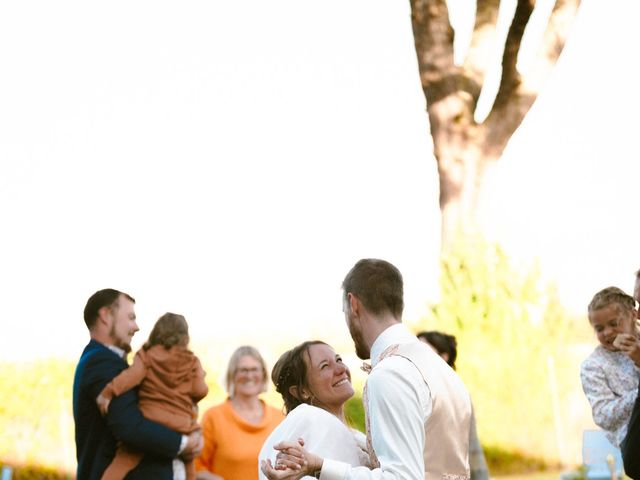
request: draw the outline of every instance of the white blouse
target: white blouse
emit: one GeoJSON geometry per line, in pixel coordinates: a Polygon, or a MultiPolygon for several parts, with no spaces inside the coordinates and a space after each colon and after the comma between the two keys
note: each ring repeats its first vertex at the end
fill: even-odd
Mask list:
{"type": "Polygon", "coordinates": [[[594,351],[584,360],[581,366],[581,379],[584,392],[591,405],[594,422],[601,428],[606,431],[606,435],[613,445],[618,447],[625,437],[627,432],[627,427],[637,395],[640,376],[640,370],[625,353],[608,351],[599,344],[594,351]]]}

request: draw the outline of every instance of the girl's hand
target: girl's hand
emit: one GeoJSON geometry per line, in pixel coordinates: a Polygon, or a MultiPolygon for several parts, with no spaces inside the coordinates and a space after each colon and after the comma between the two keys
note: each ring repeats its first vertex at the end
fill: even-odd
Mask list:
{"type": "Polygon", "coordinates": [[[96,400],[96,402],[101,414],[104,416],[107,414],[110,402],[110,400],[106,398],[101,395],[99,395],[96,400]]]}

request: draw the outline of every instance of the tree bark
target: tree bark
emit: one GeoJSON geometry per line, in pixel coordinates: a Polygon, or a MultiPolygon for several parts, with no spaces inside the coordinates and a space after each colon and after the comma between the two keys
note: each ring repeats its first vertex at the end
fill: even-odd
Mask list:
{"type": "Polygon", "coordinates": [[[518,71],[516,65],[524,32],[535,7],[535,0],[517,0],[516,8],[503,50],[501,82],[491,111],[483,122],[476,123],[474,116],[493,49],[497,47],[495,37],[500,0],[477,0],[475,26],[467,56],[462,66],[455,65],[453,54],[453,33],[445,0],[411,0],[412,25],[422,87],[425,95],[439,177],[440,195],[442,250],[448,250],[460,241],[466,242],[480,237],[482,232],[478,217],[478,207],[487,167],[499,159],[512,135],[521,123],[537,97],[542,83],[557,60],[564,46],[570,25],[577,12],[580,0],[557,0],[548,22],[536,65],[524,78],[518,71]]]}

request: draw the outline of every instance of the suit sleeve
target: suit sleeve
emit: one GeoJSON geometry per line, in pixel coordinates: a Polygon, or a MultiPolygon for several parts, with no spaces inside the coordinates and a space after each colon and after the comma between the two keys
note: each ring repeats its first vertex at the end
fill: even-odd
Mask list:
{"type": "MultiPolygon", "coordinates": [[[[169,458],[176,457],[180,444],[182,435],[143,417],[138,405],[138,398],[136,389],[132,389],[120,396],[114,398],[110,405],[106,419],[107,425],[115,437],[132,447],[143,452],[169,458]]],[[[111,380],[122,371],[125,364],[109,351],[92,356],[87,369],[90,373],[87,384],[90,395],[95,399],[107,384],[111,380]]]]}
{"type": "Polygon", "coordinates": [[[621,446],[625,473],[628,477],[635,479],[640,479],[640,388],[639,386],[638,395],[636,400],[628,427],[628,431],[626,437],[621,446]]]}
{"type": "Polygon", "coordinates": [[[132,365],[124,370],[119,374],[110,382],[107,385],[100,394],[106,399],[110,400],[114,397],[122,394],[139,385],[146,376],[146,367],[140,355],[136,353],[132,365]]]}

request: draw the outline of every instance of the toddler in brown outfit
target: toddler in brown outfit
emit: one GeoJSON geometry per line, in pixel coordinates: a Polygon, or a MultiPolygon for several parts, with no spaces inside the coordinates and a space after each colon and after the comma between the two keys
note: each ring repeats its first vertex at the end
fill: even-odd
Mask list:
{"type": "MultiPolygon", "coordinates": [[[[208,388],[204,380],[205,373],[198,358],[187,348],[189,341],[188,326],[184,316],[167,312],[158,319],[146,343],[135,355],[132,365],[115,377],[102,391],[97,398],[98,406],[103,414],[107,413],[111,399],[139,385],[139,406],[145,418],[154,421],[182,434],[188,434],[200,428],[197,422],[197,402],[207,395],[208,388]]],[[[130,449],[120,442],[114,458],[102,476],[102,480],[121,480],[142,460],[142,453],[130,449]]],[[[185,462],[186,476],[187,480],[195,480],[195,470],[194,461],[185,462]]]]}

